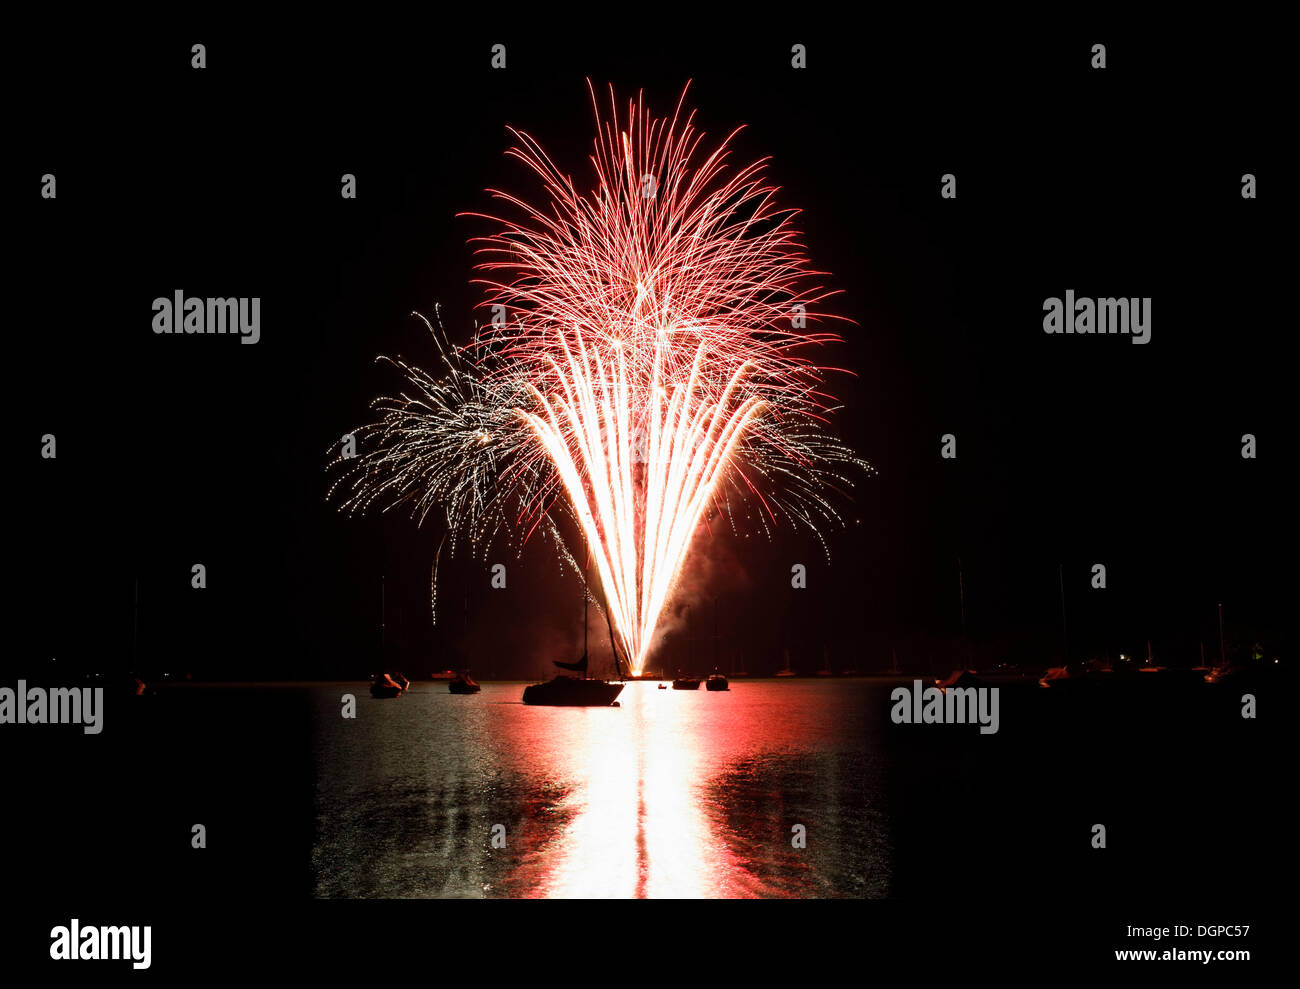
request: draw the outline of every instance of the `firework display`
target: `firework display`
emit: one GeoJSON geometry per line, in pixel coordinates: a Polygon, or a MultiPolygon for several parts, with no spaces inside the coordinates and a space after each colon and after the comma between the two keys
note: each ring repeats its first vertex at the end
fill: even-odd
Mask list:
{"type": "Polygon", "coordinates": [[[491,189],[503,215],[470,214],[493,224],[494,232],[474,239],[487,318],[464,346],[452,346],[442,326],[425,321],[438,351],[438,373],[386,357],[406,381],[402,393],[375,401],[376,421],[356,431],[356,456],[337,450],[332,494],[348,512],[406,506],[421,522],[436,508],[452,533],[483,549],[499,540],[520,544],[539,531],[563,547],[566,530],[586,540],[619,644],[634,673],[642,672],[659,622],[702,526],[715,515],[756,520],[759,527],[806,526],[815,532],[842,521],[835,502],[869,466],[828,429],[835,402],[823,387],[829,370],[813,354],[837,335],[807,328],[834,317],[823,306],[833,292],[821,286],[793,224],[798,211],[779,205],[761,160],[734,170],[727,163],[735,132],[711,147],[680,99],[671,118],[653,118],[638,98],[621,115],[612,89],[606,117],[592,89],[597,128],[589,189],[560,169],[535,138],[518,130],[510,152],[542,183],[541,203],[491,189]]]}
{"type": "Polygon", "coordinates": [[[812,17],[680,18],[636,7],[613,17],[440,16],[434,29],[325,16],[308,25],[160,18],[14,32],[14,77],[39,98],[14,100],[12,299],[34,315],[11,334],[14,559],[0,700],[8,922],[0,924],[0,958],[13,986],[139,974],[177,985],[270,970],[322,985],[455,977],[576,982],[651,964],[720,973],[738,989],[913,971],[939,989],[987,975],[1201,971],[1272,984],[1292,959],[1283,904],[1291,833],[1282,759],[1293,743],[1292,403],[1285,131],[1289,31],[1254,16],[1160,23],[942,18],[865,33],[812,17]],[[707,923],[664,930],[620,922],[618,900],[709,901],[707,923]],[[488,904],[531,901],[523,923],[488,904]]]}

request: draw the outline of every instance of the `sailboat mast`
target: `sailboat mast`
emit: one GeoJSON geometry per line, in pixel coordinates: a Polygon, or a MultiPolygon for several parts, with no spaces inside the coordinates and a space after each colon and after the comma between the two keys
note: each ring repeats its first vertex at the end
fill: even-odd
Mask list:
{"type": "Polygon", "coordinates": [[[133,627],[132,647],[131,658],[132,672],[134,672],[138,666],[138,626],[139,604],[139,581],[137,576],[134,582],[133,627]]]}
{"type": "Polygon", "coordinates": [[[959,596],[963,643],[965,654],[964,661],[967,670],[973,665],[971,655],[970,642],[968,634],[964,597],[964,577],[961,558],[957,556],[957,564],[959,580],[959,596]]]}
{"type": "Polygon", "coordinates": [[[607,621],[607,626],[614,663],[615,672],[618,677],[623,678],[623,673],[620,662],[619,654],[612,628],[612,621],[610,617],[610,609],[608,600],[607,598],[604,610],[607,621]]]}
{"type": "Polygon", "coordinates": [[[1065,665],[1069,666],[1068,639],[1068,634],[1066,618],[1066,610],[1063,575],[1063,564],[1060,564],[1058,569],[1059,577],[1060,597],[1062,621],[1063,649],[1063,661],[1065,665]]]}
{"type": "Polygon", "coordinates": [[[694,628],[690,621],[691,614],[691,610],[688,604],[685,609],[687,636],[687,643],[688,661],[687,665],[688,675],[694,673],[694,658],[693,654],[694,640],[694,628]]]}
{"type": "Polygon", "coordinates": [[[713,652],[714,670],[717,671],[718,667],[718,632],[717,609],[717,596],[713,600],[713,652]]]}

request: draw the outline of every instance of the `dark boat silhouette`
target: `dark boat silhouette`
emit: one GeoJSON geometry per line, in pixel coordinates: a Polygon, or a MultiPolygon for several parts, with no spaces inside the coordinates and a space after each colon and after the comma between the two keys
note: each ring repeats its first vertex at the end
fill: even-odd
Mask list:
{"type": "Polygon", "coordinates": [[[705,686],[708,691],[729,691],[729,683],[727,677],[716,672],[708,676],[705,686]]]}
{"type": "Polygon", "coordinates": [[[531,705],[572,706],[611,706],[625,686],[621,683],[613,683],[593,678],[558,675],[550,681],[531,685],[524,689],[523,703],[531,705]]]}
{"type": "Polygon", "coordinates": [[[701,682],[699,678],[689,677],[679,677],[673,681],[672,686],[674,690],[695,690],[699,688],[701,682]]]}
{"type": "Polygon", "coordinates": [[[478,693],[481,689],[480,685],[466,672],[457,675],[456,678],[449,682],[449,692],[453,694],[471,694],[478,693]]]}
{"type": "Polygon", "coordinates": [[[371,696],[377,698],[391,698],[399,696],[403,693],[403,688],[385,672],[375,677],[370,686],[371,696]]]}
{"type": "MultiPolygon", "coordinates": [[[[589,662],[587,643],[587,618],[589,597],[587,589],[586,574],[584,570],[583,589],[584,611],[583,627],[584,649],[580,659],[571,663],[554,660],[554,666],[582,674],[578,676],[559,674],[549,681],[530,685],[524,689],[522,700],[525,705],[570,706],[613,706],[625,685],[620,682],[611,682],[586,676],[589,662]]],[[[609,624],[610,639],[616,671],[621,674],[618,655],[611,624],[609,624]]],[[[606,609],[607,625],[610,619],[606,609]]]]}
{"type": "Polygon", "coordinates": [[[980,678],[974,670],[960,669],[952,671],[945,679],[935,681],[936,686],[945,691],[949,688],[968,688],[973,687],[977,688],[985,685],[984,680],[980,678]]]}
{"type": "Polygon", "coordinates": [[[410,690],[410,683],[409,679],[405,677],[403,673],[399,671],[396,671],[390,674],[391,678],[401,687],[404,692],[410,690]]]}

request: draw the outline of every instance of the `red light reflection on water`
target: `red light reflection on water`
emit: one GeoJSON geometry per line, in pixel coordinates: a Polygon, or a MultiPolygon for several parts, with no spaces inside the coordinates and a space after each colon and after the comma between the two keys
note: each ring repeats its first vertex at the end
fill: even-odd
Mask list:
{"type": "Polygon", "coordinates": [[[535,856],[525,875],[514,877],[524,885],[523,896],[600,898],[649,897],[695,898],[753,895],[758,892],[744,862],[734,853],[721,822],[712,818],[700,792],[738,746],[737,712],[726,697],[699,693],[663,695],[654,682],[632,682],[620,694],[621,709],[539,709],[540,733],[531,740],[542,744],[527,753],[532,773],[540,770],[569,788],[554,810],[569,817],[567,823],[535,856]]]}

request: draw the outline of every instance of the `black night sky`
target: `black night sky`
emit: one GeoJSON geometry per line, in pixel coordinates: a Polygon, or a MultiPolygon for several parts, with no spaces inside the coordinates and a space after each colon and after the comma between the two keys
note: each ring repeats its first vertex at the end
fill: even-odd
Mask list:
{"type": "Polygon", "coordinates": [[[1277,124],[1246,94],[1269,87],[1274,66],[1153,38],[1112,43],[1105,73],[1089,70],[1086,31],[1001,48],[898,37],[871,43],[833,31],[735,41],[726,33],[536,45],[518,28],[470,47],[435,40],[392,45],[212,36],[210,69],[191,72],[185,46],[63,53],[88,60],[73,87],[48,63],[46,98],[19,111],[36,140],[9,150],[26,184],[55,171],[58,200],[19,196],[15,287],[27,314],[11,331],[11,412],[21,464],[11,481],[20,554],[11,599],[34,646],[10,662],[34,673],[51,658],[90,669],[131,666],[133,581],[140,579],[139,669],[208,678],[361,678],[378,668],[380,574],[387,575],[389,664],[413,673],[469,664],[480,675],[535,677],[577,647],[578,587],[538,541],[522,555],[443,558],[437,631],[428,623],[429,569],[443,530],[405,516],[350,520],[325,503],[327,447],[398,381],[376,354],[429,362],[434,352],[412,310],[441,313],[452,338],[465,340],[478,302],[468,241],[485,224],[456,214],[488,207],[488,186],[535,194],[529,175],[505,157],[508,124],[531,132],[574,174],[582,177],[593,128],[585,78],[668,113],[687,80],[698,123],[715,139],[742,123],[735,162],[767,155],[784,203],[800,207],[807,248],[838,290],[845,340],[826,360],[855,372],[832,382],[846,403],[837,425],[879,472],[860,484],[845,532],[829,531],[830,564],[807,534],[700,541],[678,624],[649,665],[710,667],[715,597],[723,663],[734,653],[755,674],[776,670],[787,645],[796,667],[886,668],[895,649],[903,666],[946,671],[961,647],[957,559],[962,561],[969,635],[979,661],[1055,665],[1063,652],[1058,567],[1063,564],[1071,659],[1128,651],[1183,667],[1218,658],[1217,603],[1223,602],[1229,652],[1256,642],[1287,651],[1283,533],[1291,504],[1282,418],[1290,335],[1283,320],[1277,124]],[[1152,297],[1152,343],[1044,335],[1042,300],[1073,290],[1080,295],[1152,297]],[[174,293],[262,298],[262,341],[152,334],[151,299],[174,293]],[[500,39],[510,50],[507,72],[490,71],[486,50],[500,39]],[[809,44],[811,68],[789,68],[790,41],[809,44]],[[508,589],[489,589],[488,564],[508,564],[508,589]],[[37,438],[57,435],[58,460],[37,460],[37,438]],[[1241,199],[1242,173],[1258,174],[1260,200],[1241,199]],[[809,589],[790,589],[790,565],[809,566],[809,589]],[[357,174],[359,199],[340,199],[339,176],[357,174]],[[958,199],[939,198],[942,173],[957,174],[958,199]],[[939,458],[941,434],[956,434],[957,461],[939,458]],[[1107,565],[1107,590],[1089,588],[1091,564],[1107,565]],[[208,589],[190,589],[190,566],[207,565],[208,589]],[[1258,437],[1258,460],[1240,457],[1242,433],[1258,437]]]}
{"type": "MultiPolygon", "coordinates": [[[[439,5],[430,26],[392,13],[372,31],[325,7],[276,30],[259,20],[133,23],[116,8],[108,31],[59,10],[10,33],[8,359],[8,636],[0,688],[105,681],[109,731],[4,719],[5,889],[14,908],[0,928],[0,960],[96,976],[126,961],[70,969],[49,952],[55,924],[156,925],[156,972],[283,970],[359,964],[371,980],[398,967],[578,982],[653,963],[674,972],[691,953],[734,982],[807,983],[821,972],[899,962],[931,984],[931,964],[978,975],[1120,965],[1111,949],[1161,946],[1132,925],[1258,924],[1238,945],[1184,936],[1187,945],[1269,952],[1268,897],[1294,894],[1280,868],[1292,832],[1279,756],[1292,730],[1294,443],[1291,280],[1292,155],[1284,155],[1293,37],[1251,10],[1142,33],[1083,18],[979,15],[963,26],[926,7],[922,27],[896,28],[868,6],[817,25],[801,10],[732,9],[718,26],[659,7],[546,8],[538,25],[485,5],[473,27],[439,5]],[[402,383],[380,354],[429,367],[437,353],[415,312],[440,316],[453,342],[467,342],[482,301],[470,239],[490,232],[491,187],[538,199],[536,178],[506,155],[512,126],[531,133],[584,189],[594,131],[587,81],[669,115],[685,85],[708,147],[735,129],[733,167],[762,158],[829,289],[844,341],[818,354],[842,403],[835,428],[872,466],[822,547],[808,531],[736,537],[723,519],[697,539],[648,672],[749,672],[725,685],[625,683],[596,707],[524,702],[523,687],[581,651],[580,584],[545,541],[441,557],[436,627],[430,623],[430,570],[445,528],[398,511],[354,519],[327,501],[329,448],[402,383]],[[964,667],[1004,683],[1003,730],[899,722],[886,698],[964,667]],[[1151,299],[1151,339],[1044,334],[1044,300],[1076,296],[1151,299]],[[260,298],[260,341],[152,332],[154,298],[260,298]],[[567,877],[627,880],[625,895],[670,899],[656,916],[520,914],[473,900],[568,895],[567,877]],[[1228,663],[1264,654],[1249,671],[1071,678],[1040,688],[1043,669],[1124,655],[1179,669],[1220,662],[1220,604],[1228,663]],[[693,896],[836,899],[836,905],[707,913],[693,896]],[[753,682],[782,668],[787,650],[794,671],[903,675],[753,682]],[[415,681],[399,701],[363,687],[385,668],[415,681]],[[480,693],[427,679],[432,671],[469,668],[480,693]],[[507,588],[490,587],[491,564],[507,564],[507,588]],[[190,68],[193,43],[207,45],[207,68],[190,68]],[[1104,72],[1089,67],[1096,42],[1108,46],[1104,72]],[[790,67],[794,43],[807,45],[808,68],[790,67]],[[489,67],[495,43],[507,45],[507,69],[489,67]],[[356,175],[358,199],[340,197],[343,174],[356,175]],[[791,588],[791,565],[807,566],[807,588],[791,588]],[[38,195],[45,174],[57,175],[57,199],[38,195]],[[940,198],[944,173],[956,175],[957,199],[940,198]]],[[[610,677],[604,620],[591,610],[592,678],[610,677]]]]}

